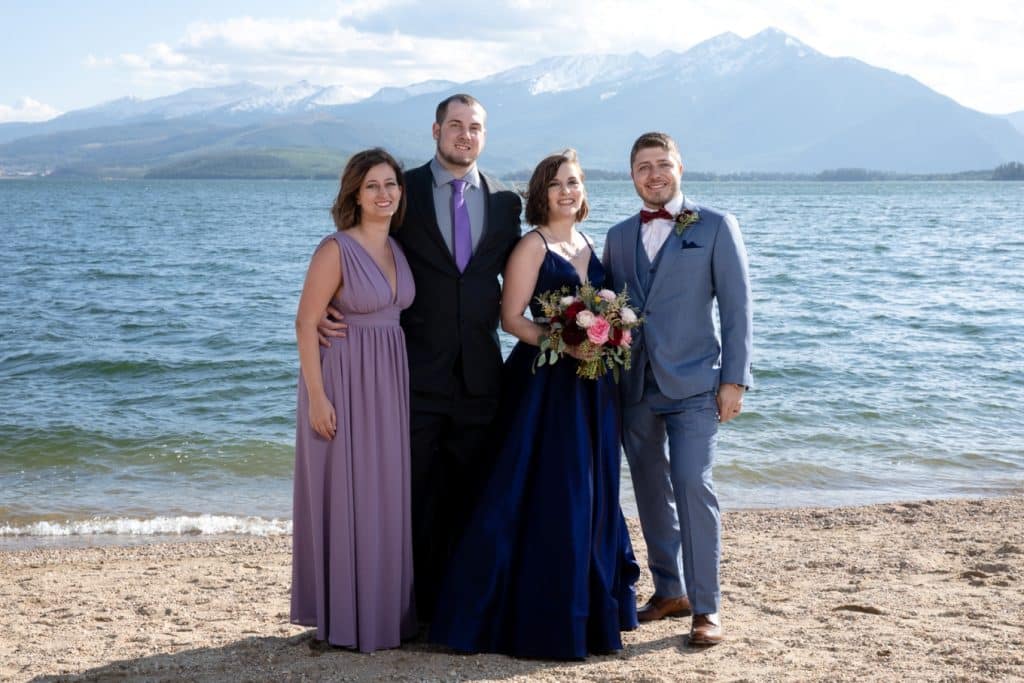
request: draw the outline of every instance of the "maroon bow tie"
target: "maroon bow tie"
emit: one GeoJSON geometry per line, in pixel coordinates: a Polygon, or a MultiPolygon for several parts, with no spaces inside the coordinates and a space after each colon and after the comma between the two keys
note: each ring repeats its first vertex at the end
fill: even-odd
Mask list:
{"type": "Polygon", "coordinates": [[[650,211],[643,209],[640,210],[640,219],[642,225],[657,218],[661,218],[669,220],[673,220],[673,215],[663,208],[661,208],[656,211],[650,211]]]}

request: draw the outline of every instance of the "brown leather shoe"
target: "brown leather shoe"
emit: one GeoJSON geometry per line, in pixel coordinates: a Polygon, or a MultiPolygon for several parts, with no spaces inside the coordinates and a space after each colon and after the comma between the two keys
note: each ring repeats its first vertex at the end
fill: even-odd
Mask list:
{"type": "Polygon", "coordinates": [[[720,643],[723,639],[721,623],[717,613],[712,614],[694,615],[691,629],[689,637],[689,644],[696,646],[711,646],[720,643]]]}
{"type": "Polygon", "coordinates": [[[645,623],[669,617],[689,616],[691,612],[691,606],[687,596],[683,596],[671,598],[663,598],[655,595],[650,598],[646,604],[637,611],[637,618],[640,623],[645,623]]]}

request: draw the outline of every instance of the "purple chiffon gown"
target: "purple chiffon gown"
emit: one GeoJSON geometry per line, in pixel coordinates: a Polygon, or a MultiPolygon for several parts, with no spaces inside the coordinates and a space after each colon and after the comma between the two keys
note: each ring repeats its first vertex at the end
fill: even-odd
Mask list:
{"type": "Polygon", "coordinates": [[[315,433],[309,422],[307,388],[299,373],[293,512],[293,571],[290,622],[317,628],[317,639],[366,652],[398,646],[417,631],[412,597],[413,581],[410,503],[409,383],[405,339],[399,323],[400,311],[411,304],[416,291],[409,266],[397,242],[389,240],[397,272],[397,292],[393,292],[382,270],[356,240],[342,230],[323,239],[320,248],[333,239],[339,244],[344,287],[332,304],[344,313],[348,336],[333,340],[330,348],[320,350],[324,388],[337,413],[337,435],[329,441],[315,433]]]}

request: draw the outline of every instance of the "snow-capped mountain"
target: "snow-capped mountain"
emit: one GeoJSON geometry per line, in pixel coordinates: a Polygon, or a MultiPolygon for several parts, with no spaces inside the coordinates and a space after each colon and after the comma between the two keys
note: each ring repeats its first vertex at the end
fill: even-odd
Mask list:
{"type": "Polygon", "coordinates": [[[640,77],[652,68],[652,61],[637,52],[626,55],[579,55],[547,58],[533,64],[515,68],[486,77],[474,83],[483,87],[505,85],[525,85],[530,95],[565,92],[583,89],[592,85],[614,83],[630,78],[640,77]]]}
{"type": "Polygon", "coordinates": [[[789,59],[822,58],[821,54],[794,38],[776,29],[767,29],[746,40],[734,33],[725,33],[703,42],[682,53],[666,51],[650,58],[639,53],[561,56],[544,59],[533,64],[518,67],[483,78],[471,84],[485,87],[495,85],[526,85],[530,95],[566,92],[597,86],[616,86],[671,77],[679,81],[708,81],[754,67],[765,68],[789,59]]]}
{"type": "Polygon", "coordinates": [[[389,104],[394,104],[413,97],[454,89],[458,84],[452,81],[442,80],[430,80],[403,87],[385,87],[380,89],[369,98],[367,102],[377,102],[389,104]]]}
{"type": "Polygon", "coordinates": [[[351,103],[363,99],[361,94],[344,85],[320,86],[303,80],[298,82],[274,88],[231,104],[226,109],[232,112],[256,112],[274,114],[313,110],[320,107],[351,103]]]}
{"type": "Polygon", "coordinates": [[[140,100],[136,98],[125,98],[109,103],[109,107],[118,106],[124,119],[142,116],[158,116],[165,119],[179,118],[230,105],[233,103],[260,96],[267,92],[266,88],[252,83],[243,82],[216,87],[192,88],[177,94],[148,100],[140,100]]]}
{"type": "Polygon", "coordinates": [[[1005,118],[1010,121],[1013,126],[1024,135],[1024,111],[1019,111],[1005,115],[1005,118]]]}
{"type": "Polygon", "coordinates": [[[353,103],[364,98],[364,94],[347,86],[341,85],[333,85],[322,88],[319,92],[304,100],[301,105],[307,109],[353,103]]]}
{"type": "MultiPolygon", "coordinates": [[[[200,114],[263,95],[270,90],[252,83],[242,82],[223,86],[192,88],[172,95],[149,99],[143,99],[131,96],[120,98],[82,109],[68,112],[51,120],[35,124],[25,130],[24,135],[42,135],[150,120],[171,120],[200,114]]],[[[14,124],[0,125],[0,143],[22,137],[22,133],[14,137],[7,131],[20,132],[14,124]]]]}
{"type": "Polygon", "coordinates": [[[821,58],[825,56],[777,29],[765,29],[747,40],[733,33],[725,33],[702,42],[683,53],[663,52],[655,58],[659,75],[672,75],[681,82],[704,82],[725,77],[752,69],[766,69],[778,67],[788,62],[821,58]]]}
{"type": "Polygon", "coordinates": [[[967,109],[908,76],[871,66],[851,57],[833,58],[774,28],[746,38],[727,32],[680,52],[667,51],[650,57],[637,53],[553,57],[464,83],[439,80],[381,89],[366,99],[342,85],[324,86],[302,81],[273,89],[247,83],[215,88],[198,88],[155,100],[120,99],[39,124],[0,124],[0,167],[37,171],[69,164],[77,168],[147,169],[180,158],[233,149],[309,148],[344,153],[382,143],[406,161],[428,159],[434,147],[428,132],[436,104],[446,93],[470,92],[488,107],[488,142],[483,164],[494,171],[526,169],[550,151],[573,145],[587,167],[624,171],[631,141],[644,130],[664,130],[679,139],[688,168],[699,171],[814,171],[851,166],[882,171],[931,172],[992,168],[1007,161],[1024,160],[1024,135],[1013,126],[1024,126],[1019,113],[998,117],[967,109]]]}

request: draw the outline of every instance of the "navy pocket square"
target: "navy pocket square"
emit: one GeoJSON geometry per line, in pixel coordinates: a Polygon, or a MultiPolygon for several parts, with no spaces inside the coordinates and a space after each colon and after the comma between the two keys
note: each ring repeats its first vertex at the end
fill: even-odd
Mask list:
{"type": "Polygon", "coordinates": [[[689,249],[702,248],[702,245],[683,239],[681,245],[681,249],[689,249]]]}

